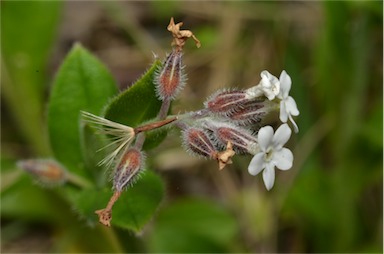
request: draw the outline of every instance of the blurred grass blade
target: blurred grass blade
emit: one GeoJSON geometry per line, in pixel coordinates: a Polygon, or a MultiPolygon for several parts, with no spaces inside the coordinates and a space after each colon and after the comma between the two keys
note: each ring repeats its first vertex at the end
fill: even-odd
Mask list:
{"type": "Polygon", "coordinates": [[[84,163],[81,148],[80,127],[79,123],[81,110],[88,111],[98,115],[103,107],[111,97],[115,95],[117,91],[116,83],[109,72],[102,63],[80,45],[76,44],[67,56],[62,64],[56,77],[50,99],[48,111],[48,123],[50,142],[56,159],[65,165],[71,171],[84,174],[84,163]]]}
{"type": "Polygon", "coordinates": [[[35,152],[44,155],[49,154],[49,147],[44,133],[43,123],[44,91],[47,85],[46,74],[47,62],[56,31],[58,22],[60,16],[62,3],[59,1],[1,1],[1,8],[1,74],[2,91],[4,100],[12,115],[13,119],[19,130],[26,140],[32,145],[35,152]]]}

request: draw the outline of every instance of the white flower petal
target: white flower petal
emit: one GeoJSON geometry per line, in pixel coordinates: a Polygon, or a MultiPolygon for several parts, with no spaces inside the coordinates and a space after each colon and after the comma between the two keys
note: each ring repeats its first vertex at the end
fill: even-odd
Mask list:
{"type": "Polygon", "coordinates": [[[263,180],[265,185],[267,189],[268,190],[269,190],[273,187],[275,179],[275,176],[274,165],[270,163],[269,162],[266,166],[265,170],[263,172],[263,180]]]}
{"type": "Polygon", "coordinates": [[[282,124],[276,131],[272,140],[274,147],[279,148],[280,148],[288,141],[290,137],[292,132],[288,125],[289,124],[282,124]]]}
{"type": "Polygon", "coordinates": [[[274,84],[280,81],[273,75],[268,72],[269,71],[263,70],[265,71],[262,71],[260,75],[262,79],[263,84],[268,87],[268,86],[270,87],[274,84]]]}
{"type": "Polygon", "coordinates": [[[291,79],[289,75],[287,74],[285,70],[283,70],[281,74],[279,79],[280,83],[280,94],[282,98],[287,98],[290,90],[291,88],[291,79]]]}
{"type": "Polygon", "coordinates": [[[285,102],[283,99],[280,103],[280,113],[279,117],[282,122],[285,123],[288,121],[288,115],[286,107],[285,102]]]}
{"type": "Polygon", "coordinates": [[[287,170],[291,168],[293,163],[293,155],[291,151],[287,148],[283,148],[277,151],[274,151],[273,157],[273,161],[277,168],[278,168],[282,170],[287,170]]]}
{"type": "Polygon", "coordinates": [[[276,96],[274,92],[272,90],[268,89],[263,89],[264,94],[268,99],[268,100],[272,101],[275,97],[276,96]]]}
{"type": "Polygon", "coordinates": [[[295,116],[299,115],[299,111],[297,107],[297,105],[294,99],[290,96],[285,100],[286,109],[289,114],[295,116]]]}
{"type": "Polygon", "coordinates": [[[279,94],[280,88],[280,82],[276,77],[272,75],[267,71],[262,71],[260,76],[261,76],[262,79],[260,83],[265,96],[270,100],[272,100],[279,94]]]}
{"type": "Polygon", "coordinates": [[[300,132],[299,131],[298,127],[291,115],[289,115],[289,118],[294,128],[294,132],[296,133],[300,132]]]}
{"type": "Polygon", "coordinates": [[[248,167],[248,171],[250,174],[255,176],[256,175],[260,173],[265,167],[264,157],[264,153],[257,153],[252,159],[248,167]]]}
{"type": "Polygon", "coordinates": [[[266,150],[270,145],[271,144],[274,133],[273,128],[270,126],[265,126],[260,129],[258,133],[258,142],[261,149],[261,150],[265,152],[266,150]]]}
{"type": "Polygon", "coordinates": [[[262,79],[261,81],[263,83],[261,84],[269,82],[269,78],[268,78],[270,74],[269,73],[269,72],[265,70],[263,71],[262,71],[260,75],[262,79]]]}

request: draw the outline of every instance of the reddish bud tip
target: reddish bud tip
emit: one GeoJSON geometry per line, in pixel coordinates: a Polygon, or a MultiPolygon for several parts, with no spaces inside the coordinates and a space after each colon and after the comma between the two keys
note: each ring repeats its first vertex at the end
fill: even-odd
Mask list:
{"type": "Polygon", "coordinates": [[[134,148],[130,148],[123,154],[115,170],[113,178],[113,188],[117,191],[121,191],[136,179],[136,176],[140,173],[143,166],[144,156],[142,152],[134,148]]]}
{"type": "Polygon", "coordinates": [[[50,185],[56,185],[63,184],[67,179],[66,175],[66,171],[60,164],[53,160],[49,159],[31,159],[29,160],[24,160],[17,162],[17,166],[22,169],[29,173],[37,179],[40,183],[50,185]]]}
{"type": "Polygon", "coordinates": [[[218,113],[220,114],[227,115],[235,111],[244,104],[249,101],[244,90],[226,90],[224,91],[219,91],[211,96],[204,104],[207,109],[214,113],[218,113]]]}
{"type": "Polygon", "coordinates": [[[168,99],[172,99],[176,97],[179,91],[181,91],[185,84],[186,77],[183,73],[182,58],[182,52],[180,51],[173,50],[167,57],[164,62],[162,66],[156,74],[155,80],[157,95],[162,100],[168,99]]]}
{"type": "Polygon", "coordinates": [[[195,154],[198,155],[210,158],[215,158],[217,152],[215,147],[209,137],[208,133],[202,129],[193,127],[186,129],[183,133],[183,141],[184,145],[188,151],[190,151],[195,154]]]}

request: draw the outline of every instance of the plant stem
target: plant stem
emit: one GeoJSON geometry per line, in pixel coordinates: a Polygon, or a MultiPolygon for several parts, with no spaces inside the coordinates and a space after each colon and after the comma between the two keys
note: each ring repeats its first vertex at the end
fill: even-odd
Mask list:
{"type": "Polygon", "coordinates": [[[144,133],[145,131],[161,127],[162,126],[168,124],[177,120],[177,117],[175,116],[167,120],[164,120],[167,117],[171,101],[170,99],[165,99],[162,104],[156,119],[160,120],[159,122],[157,122],[139,127],[134,130],[138,133],[135,144],[135,148],[139,150],[141,150],[145,141],[146,137],[144,133]]]}
{"type": "Polygon", "coordinates": [[[79,187],[84,189],[88,189],[93,187],[93,184],[91,182],[80,176],[79,175],[68,172],[66,174],[67,181],[79,187]]]}
{"type": "Polygon", "coordinates": [[[162,103],[160,110],[158,114],[157,119],[161,120],[165,119],[168,113],[170,107],[171,101],[171,99],[170,98],[166,98],[162,103]]]}
{"type": "Polygon", "coordinates": [[[146,138],[145,133],[142,132],[138,134],[136,140],[134,147],[139,150],[141,150],[145,141],[146,138]]]}
{"type": "Polygon", "coordinates": [[[173,117],[166,119],[162,120],[147,124],[140,126],[136,128],[135,129],[135,133],[138,133],[147,131],[159,128],[172,122],[178,119],[176,118],[178,117],[173,117]]]}
{"type": "Polygon", "coordinates": [[[110,199],[105,209],[98,210],[94,212],[99,216],[99,222],[106,226],[110,227],[111,226],[110,222],[112,219],[112,208],[114,204],[119,198],[121,194],[121,192],[120,191],[116,191],[110,199]]]}

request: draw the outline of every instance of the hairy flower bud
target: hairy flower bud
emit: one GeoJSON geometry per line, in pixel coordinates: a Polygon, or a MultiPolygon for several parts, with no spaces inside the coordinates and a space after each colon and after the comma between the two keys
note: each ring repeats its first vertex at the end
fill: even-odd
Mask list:
{"type": "Polygon", "coordinates": [[[49,159],[30,159],[28,160],[24,160],[17,162],[17,166],[22,169],[29,173],[34,177],[41,183],[49,186],[53,186],[62,184],[66,181],[67,177],[66,171],[60,164],[53,160],[49,159]]]}
{"type": "Polygon", "coordinates": [[[225,147],[229,141],[233,146],[233,148],[237,154],[243,154],[252,153],[252,152],[257,144],[257,140],[256,139],[249,130],[239,126],[231,124],[219,122],[211,122],[206,124],[206,128],[212,131],[216,144],[221,147],[225,147]]]}
{"type": "Polygon", "coordinates": [[[185,84],[186,78],[185,74],[183,73],[182,58],[182,51],[173,50],[166,58],[161,68],[157,72],[155,78],[156,90],[158,97],[162,100],[175,98],[179,92],[182,90],[185,84]]]}
{"type": "Polygon", "coordinates": [[[143,168],[144,156],[142,152],[134,148],[129,148],[122,156],[119,162],[116,167],[113,178],[113,188],[117,191],[121,191],[136,179],[142,168],[143,168]]]}
{"type": "Polygon", "coordinates": [[[209,135],[206,131],[200,128],[194,127],[190,127],[183,131],[182,135],[183,139],[183,143],[186,149],[187,150],[197,155],[198,155],[210,158],[216,158],[216,155],[217,151],[214,145],[211,140],[210,141],[209,135]]]}
{"type": "Polygon", "coordinates": [[[222,91],[219,91],[213,94],[204,104],[205,108],[209,109],[211,112],[227,116],[228,115],[232,113],[238,109],[244,104],[248,102],[249,100],[245,91],[241,90],[226,90],[222,91]]]}
{"type": "Polygon", "coordinates": [[[254,125],[260,123],[262,119],[267,113],[265,110],[265,104],[263,103],[264,99],[260,99],[258,100],[250,101],[245,104],[241,107],[237,109],[237,110],[230,113],[227,117],[232,120],[235,124],[242,126],[247,126],[254,125]]]}

